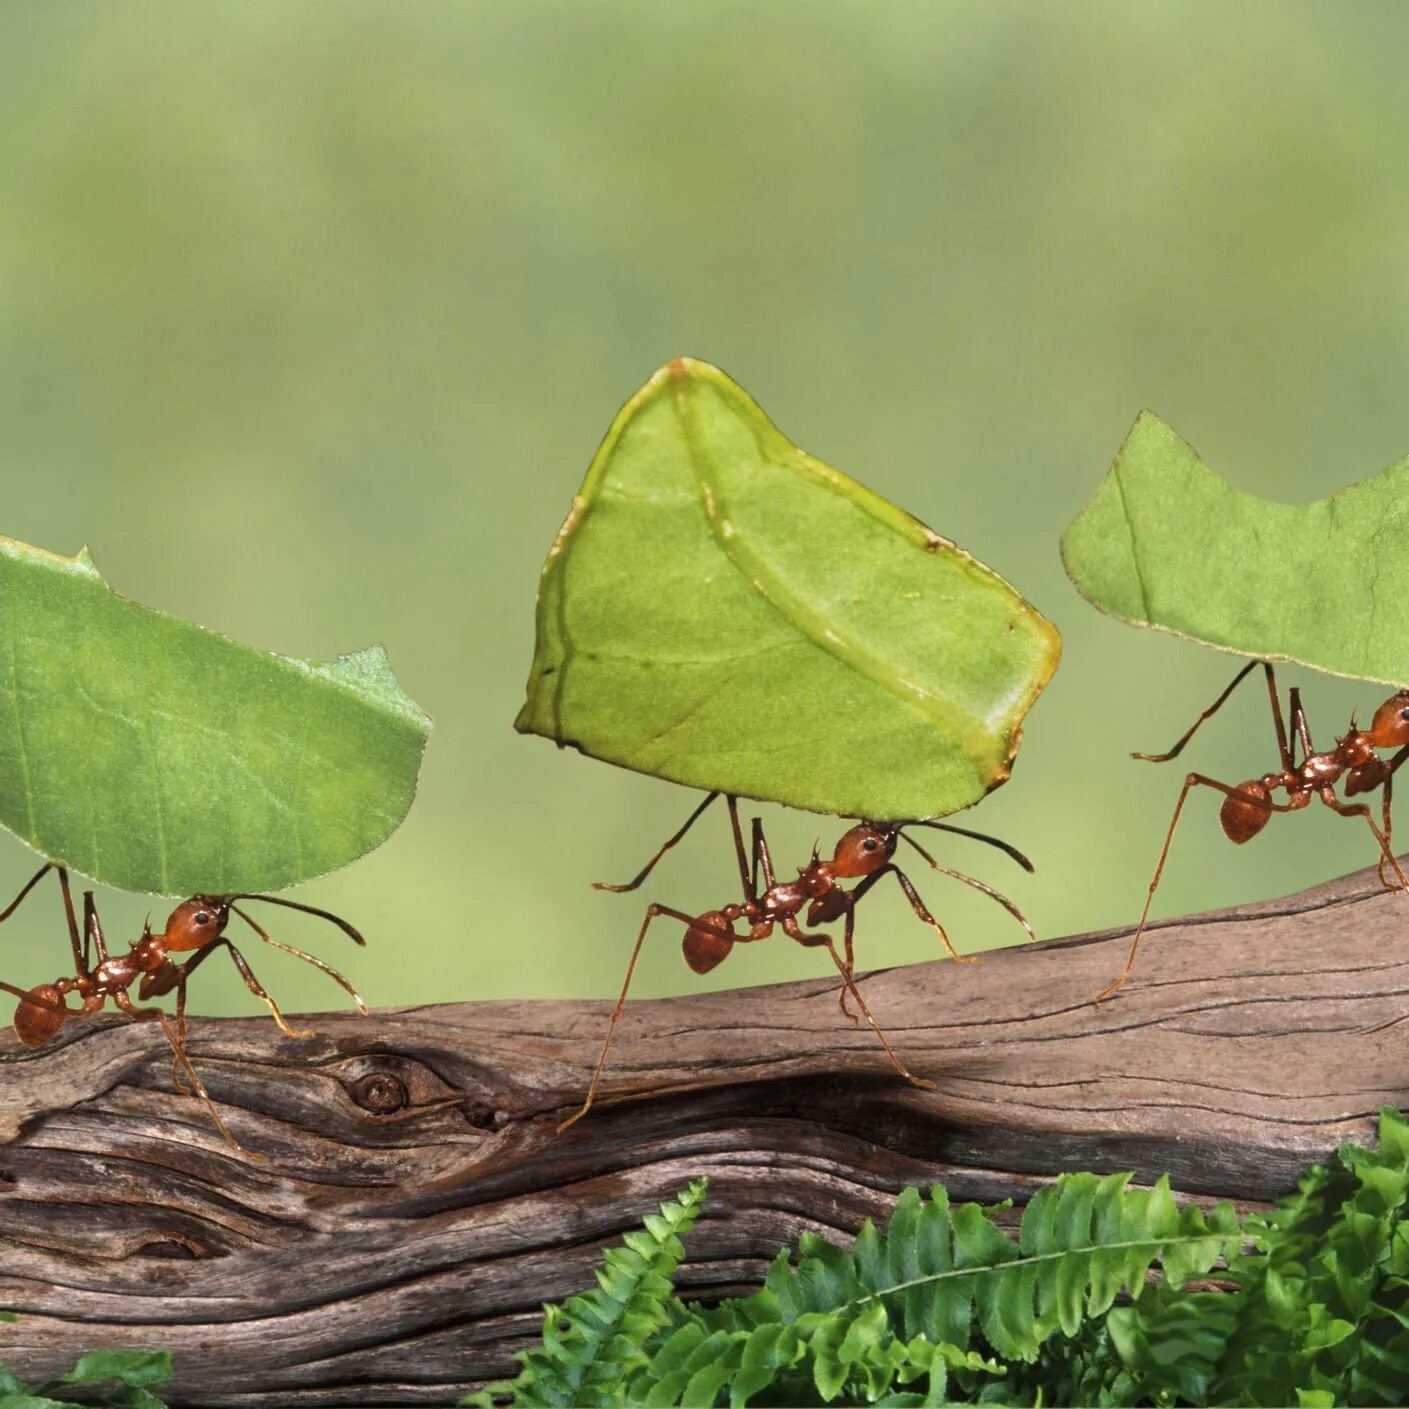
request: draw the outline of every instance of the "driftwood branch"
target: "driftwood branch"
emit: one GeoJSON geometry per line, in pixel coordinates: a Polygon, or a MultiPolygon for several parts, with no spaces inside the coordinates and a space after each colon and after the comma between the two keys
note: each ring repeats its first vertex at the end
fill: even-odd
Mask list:
{"type": "Polygon", "coordinates": [[[908,1064],[939,1083],[927,1093],[898,1082],[870,1034],[839,1015],[834,980],[632,1004],[623,1023],[599,1109],[562,1138],[553,1128],[581,1099],[610,1005],[528,1002],[441,1005],[316,1019],[317,1038],[288,1040],[266,1019],[196,1021],[191,1055],[240,1140],[269,1159],[250,1163],[225,1148],[199,1103],[174,1091],[160,1031],[119,1020],[76,1024],[38,1053],[0,1040],[0,1302],[23,1316],[0,1330],[0,1360],[37,1379],[102,1344],[169,1348],[177,1366],[172,1402],[225,1407],[448,1403],[473,1383],[511,1371],[511,1352],[537,1333],[541,1303],[587,1286],[600,1248],[698,1173],[711,1176],[709,1211],[692,1236],[683,1285],[706,1296],[754,1286],[773,1252],[804,1229],[849,1236],[906,1184],[945,1180],[956,1198],[1018,1201],[1059,1170],[1170,1171],[1181,1193],[1263,1203],[1291,1186],[1302,1167],[1347,1139],[1370,1140],[1379,1107],[1409,1104],[1409,902],[1364,872],[1285,900],[1165,923],[1151,931],[1132,984],[1099,1007],[1089,999],[1120,967],[1128,930],[994,952],[980,965],[926,964],[869,975],[863,989],[908,1064]]]}

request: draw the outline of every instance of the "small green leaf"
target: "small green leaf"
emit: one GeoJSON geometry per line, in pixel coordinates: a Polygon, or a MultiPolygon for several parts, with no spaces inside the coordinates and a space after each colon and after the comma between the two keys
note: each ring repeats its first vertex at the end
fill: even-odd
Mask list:
{"type": "Polygon", "coordinates": [[[117,1379],[130,1386],[139,1387],[162,1383],[172,1376],[170,1352],[138,1349],[103,1349],[83,1355],[61,1382],[67,1384],[83,1384],[109,1379],[117,1379]]]}
{"type": "Polygon", "coordinates": [[[1151,626],[1242,655],[1299,662],[1333,674],[1399,685],[1409,684],[1409,459],[1320,501],[1297,505],[1267,501],[1239,491],[1206,466],[1193,448],[1156,415],[1145,411],[1136,421],[1099,490],[1068,526],[1062,538],[1063,563],[1079,591],[1097,607],[1134,625],[1151,626]]]}
{"type": "Polygon", "coordinates": [[[277,890],[347,864],[382,843],[401,822],[412,801],[430,722],[400,689],[380,646],[328,663],[312,663],[262,652],[123,598],[108,588],[85,552],[69,560],[9,539],[0,539],[0,822],[45,856],[117,888],[166,895],[277,890]]]}
{"type": "Polygon", "coordinates": [[[793,446],[740,387],[708,364],[681,358],[655,374],[617,415],[546,561],[538,603],[536,650],[525,705],[515,725],[613,763],[692,786],[760,798],[821,812],[893,821],[941,816],[973,804],[1008,776],[1024,716],[1058,664],[1058,632],[998,575],[879,496],[793,446]]]}

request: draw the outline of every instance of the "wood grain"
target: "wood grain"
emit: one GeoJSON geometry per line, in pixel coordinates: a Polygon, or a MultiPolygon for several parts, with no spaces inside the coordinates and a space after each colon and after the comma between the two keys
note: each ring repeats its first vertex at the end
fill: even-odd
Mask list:
{"type": "Polygon", "coordinates": [[[1118,970],[1128,930],[991,952],[980,965],[928,964],[869,974],[863,990],[908,1064],[939,1084],[927,1093],[897,1082],[871,1035],[839,1016],[835,983],[818,981],[631,1004],[597,1111],[562,1138],[553,1129],[582,1096],[609,1004],[514,1002],[444,1005],[317,1018],[315,1039],[288,1040],[266,1018],[196,1022],[191,1054],[239,1138],[268,1162],[233,1155],[195,1101],[174,1091],[160,1032],[117,1019],[74,1025],[38,1053],[0,1039],[0,1302],[23,1316],[0,1330],[0,1360],[37,1379],[102,1344],[169,1348],[178,1367],[171,1402],[212,1407],[445,1404],[473,1383],[511,1370],[510,1354],[538,1331],[540,1304],[586,1286],[600,1248],[698,1173],[711,1176],[709,1211],[692,1236],[683,1284],[708,1295],[756,1284],[769,1256],[804,1229],[849,1235],[905,1185],[943,1179],[957,1198],[1019,1201],[1061,1169],[1170,1171],[1181,1193],[1266,1202],[1342,1140],[1370,1140],[1379,1107],[1409,1105],[1409,901],[1362,872],[1282,901],[1163,923],[1151,932],[1133,983],[1099,1007],[1089,999],[1118,970]]]}

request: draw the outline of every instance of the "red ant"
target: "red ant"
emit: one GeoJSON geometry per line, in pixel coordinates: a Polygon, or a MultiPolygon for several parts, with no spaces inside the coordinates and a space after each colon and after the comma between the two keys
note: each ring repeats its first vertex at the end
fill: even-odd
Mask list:
{"type": "MultiPolygon", "coordinates": [[[[707,974],[727,957],[735,944],[766,939],[776,927],[804,947],[824,947],[839,970],[843,984],[838,1000],[844,1014],[854,1023],[859,1020],[846,1003],[852,997],[899,1074],[912,1085],[933,1090],[934,1082],[914,1076],[903,1064],[875,1019],[854,980],[854,907],[884,876],[893,874],[917,916],[936,931],[950,956],[959,962],[976,962],[976,957],[958,955],[942,925],[931,915],[908,877],[892,860],[902,836],[934,869],[988,894],[1018,920],[1032,941],[1037,937],[1015,904],[981,881],[941,865],[903,829],[923,825],[978,840],[1002,850],[1030,873],[1034,867],[1016,848],[996,838],[941,822],[859,823],[841,837],[830,860],[822,860],[816,850],[795,881],[777,881],[760,819],[752,819],[752,856],[745,850],[735,795],[725,795],[744,899],[698,915],[655,903],[647,908],[583,1107],[557,1127],[560,1133],[582,1118],[592,1105],[647,931],[655,918],[664,914],[687,926],[682,945],[686,962],[696,974],[707,974]],[[803,930],[798,918],[805,909],[809,927],[844,919],[843,954],[837,952],[832,936],[803,930]],[[838,882],[852,878],[860,882],[848,892],[838,882]],[[742,935],[735,927],[741,920],[750,926],[742,935]],[[758,889],[760,868],[765,888],[758,889]]],[[[712,791],[630,882],[620,885],[594,883],[596,888],[621,893],[638,889],[667,851],[675,846],[720,793],[712,791]]]]}
{"type": "Polygon", "coordinates": [[[1129,976],[1185,801],[1194,786],[1210,787],[1224,794],[1219,821],[1226,838],[1241,846],[1259,833],[1274,813],[1302,810],[1316,797],[1340,816],[1364,818],[1380,848],[1378,875],[1385,890],[1409,889],[1409,882],[1392,850],[1392,779],[1409,754],[1409,689],[1397,692],[1378,707],[1368,730],[1359,730],[1352,715],[1348,733],[1329,751],[1315,752],[1298,687],[1290,688],[1288,700],[1294,740],[1290,744],[1272,664],[1252,659],[1166,754],[1134,753],[1132,758],[1161,763],[1176,758],[1202,724],[1213,715],[1257,665],[1263,665],[1282,768],[1233,787],[1199,773],[1188,774],[1173,813],[1143,909],[1121,975],[1095,998],[1099,1002],[1120,988],[1129,976]],[[1334,791],[1344,777],[1346,797],[1382,790],[1382,826],[1377,826],[1367,803],[1344,803],[1334,791]],[[1303,755],[1300,764],[1294,759],[1293,744],[1299,741],[1303,755]],[[1376,750],[1399,750],[1387,761],[1379,757],[1376,750]],[[1393,870],[1398,886],[1386,880],[1386,863],[1393,870]],[[1272,794],[1284,789],[1286,802],[1273,802],[1272,794]]]}
{"type": "Polygon", "coordinates": [[[366,941],[348,922],[325,910],[270,895],[249,893],[192,896],[173,909],[162,931],[153,933],[148,922],[125,955],[110,958],[92,891],[84,892],[84,920],[81,941],[66,867],[50,861],[39,869],[0,916],[0,924],[11,916],[39,881],[52,870],[57,873],[63,897],[76,974],[25,990],[0,980],[0,989],[19,997],[13,1029],[24,1046],[38,1048],[55,1036],[68,1020],[101,1012],[109,998],[133,1021],[157,1021],[173,1050],[172,1075],[178,1090],[186,1091],[180,1073],[189,1079],[191,1091],[205,1102],[218,1129],[234,1150],[242,1149],[227,1128],[188,1057],[186,1047],[186,985],[189,975],[211,954],[224,947],[249,990],[268,1006],[280,1030],[291,1037],[312,1037],[312,1031],[290,1028],[274,998],[260,984],[242,953],[224,933],[232,913],[240,917],[265,943],[305,960],[335,979],[351,996],[364,1017],[367,1007],[345,977],[319,958],[275,939],[235,903],[241,900],[258,900],[329,920],[360,946],[366,941]],[[138,982],[138,998],[143,1001],[177,992],[174,1026],[160,1007],[136,1007],[128,991],[138,982]],[[196,951],[183,966],[171,960],[170,953],[196,951]],[[68,1007],[69,993],[81,999],[81,1007],[68,1007]]]}

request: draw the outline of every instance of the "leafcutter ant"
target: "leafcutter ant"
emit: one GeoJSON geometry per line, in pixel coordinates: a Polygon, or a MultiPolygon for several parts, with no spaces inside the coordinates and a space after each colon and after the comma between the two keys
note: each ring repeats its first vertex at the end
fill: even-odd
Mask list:
{"type": "Polygon", "coordinates": [[[9,918],[44,876],[54,870],[61,887],[76,974],[25,990],[0,980],[0,989],[19,997],[14,1019],[14,1031],[25,1046],[38,1048],[55,1036],[67,1021],[101,1012],[109,999],[132,1021],[158,1021],[173,1051],[172,1076],[177,1089],[184,1091],[182,1072],[189,1081],[191,1092],[204,1102],[223,1137],[236,1150],[242,1149],[227,1128],[186,1053],[186,987],[189,976],[210,954],[224,948],[249,990],[266,1004],[280,1029],[289,1036],[308,1037],[313,1032],[290,1027],[274,998],[260,984],[243,954],[224,933],[232,914],[243,920],[263,942],[312,964],[343,986],[365,1017],[366,1005],[346,978],[323,960],[274,938],[235,902],[256,900],[329,920],[360,946],[366,942],[353,926],[326,910],[270,895],[247,893],[193,896],[174,908],[161,931],[154,932],[147,923],[126,954],[110,957],[92,891],[85,891],[81,939],[66,867],[50,862],[41,867],[0,915],[0,923],[9,918]],[[140,1001],[177,993],[174,1023],[160,1007],[137,1007],[129,992],[135,983],[140,1001]],[[168,956],[182,951],[194,952],[183,966],[168,956]],[[81,1001],[77,1008],[67,1006],[70,993],[81,1001]]]}
{"type": "MultiPolygon", "coordinates": [[[[1030,873],[1034,867],[1014,846],[990,836],[941,822],[876,823],[863,820],[842,835],[830,860],[823,860],[816,851],[794,881],[777,880],[760,819],[753,819],[751,852],[745,848],[735,796],[725,795],[744,900],[696,915],[655,902],[647,908],[582,1108],[558,1126],[560,1133],[582,1118],[592,1106],[646,935],[654,919],[663,915],[686,925],[682,946],[686,962],[697,975],[710,972],[728,956],[735,944],[767,939],[777,927],[803,947],[825,947],[842,978],[839,1005],[853,1023],[859,1020],[846,1003],[852,998],[899,1074],[915,1086],[932,1089],[933,1083],[910,1072],[893,1049],[854,981],[854,908],[886,875],[893,875],[917,916],[935,930],[952,959],[974,963],[956,952],[944,928],[927,909],[911,880],[892,860],[902,838],[936,870],[987,894],[1018,920],[1031,940],[1036,940],[1031,927],[1014,903],[980,880],[940,865],[904,828],[926,826],[984,842],[1004,852],[1030,873]],[[802,912],[809,927],[844,920],[841,954],[830,934],[802,929],[802,912]],[[840,882],[855,879],[859,883],[848,891],[840,882]],[[745,934],[735,928],[742,921],[748,928],[745,934]]],[[[622,885],[596,883],[596,888],[621,893],[639,888],[666,853],[679,842],[720,793],[711,791],[633,879],[622,885]]]]}
{"type": "Polygon", "coordinates": [[[1378,876],[1386,890],[1409,889],[1409,881],[1392,851],[1392,777],[1409,755],[1409,690],[1398,691],[1379,705],[1367,730],[1360,730],[1353,716],[1347,733],[1328,751],[1316,752],[1298,688],[1292,687],[1288,695],[1291,735],[1285,724],[1273,665],[1255,659],[1249,662],[1166,754],[1132,754],[1143,761],[1166,762],[1177,757],[1203,723],[1219,710],[1236,688],[1260,663],[1265,674],[1280,760],[1280,770],[1232,786],[1199,773],[1188,773],[1173,812],[1143,910],[1120,975],[1095,997],[1098,1002],[1118,990],[1129,977],[1185,802],[1194,787],[1208,787],[1224,794],[1219,817],[1224,836],[1240,846],[1259,834],[1274,813],[1303,810],[1316,797],[1340,816],[1364,818],[1380,849],[1378,876]],[[1381,825],[1377,825],[1368,803],[1346,803],[1335,792],[1342,781],[1347,798],[1381,790],[1381,825]],[[1386,761],[1377,751],[1398,750],[1386,761]],[[1279,790],[1287,794],[1284,802],[1273,800],[1279,790]],[[1297,743],[1302,751],[1300,763],[1295,756],[1297,743]],[[1387,867],[1394,875],[1393,885],[1387,877],[1387,867]]]}

